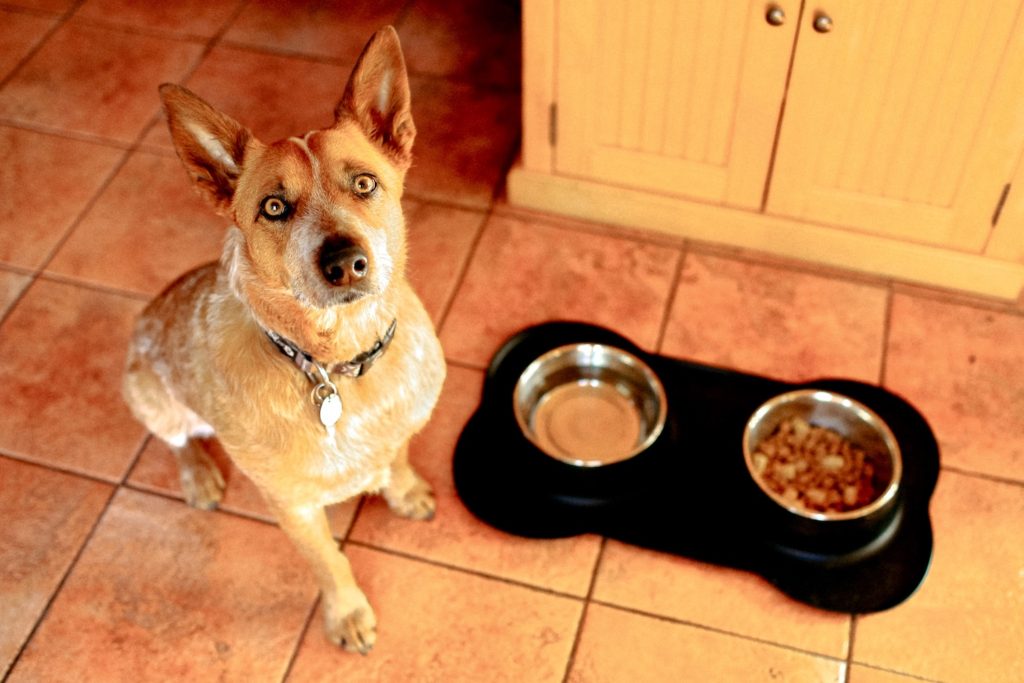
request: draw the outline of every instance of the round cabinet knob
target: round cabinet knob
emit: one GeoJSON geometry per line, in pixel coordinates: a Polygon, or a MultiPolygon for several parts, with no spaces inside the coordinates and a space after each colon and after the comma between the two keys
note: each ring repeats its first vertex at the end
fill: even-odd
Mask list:
{"type": "Polygon", "coordinates": [[[785,13],[782,8],[777,5],[771,5],[766,14],[766,21],[773,26],[780,26],[784,24],[786,18],[785,13]]]}
{"type": "Polygon", "coordinates": [[[827,14],[820,13],[815,16],[813,23],[813,27],[816,32],[821,33],[829,33],[833,28],[833,21],[827,14]]]}

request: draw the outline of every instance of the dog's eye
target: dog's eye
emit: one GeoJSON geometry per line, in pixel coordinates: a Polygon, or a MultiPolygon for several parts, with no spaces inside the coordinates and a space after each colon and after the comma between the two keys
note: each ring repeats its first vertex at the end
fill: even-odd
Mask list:
{"type": "Polygon", "coordinates": [[[376,178],[368,174],[361,174],[354,177],[352,185],[354,190],[357,194],[367,196],[373,193],[377,188],[378,184],[376,178]]]}
{"type": "Polygon", "coordinates": [[[261,205],[260,212],[261,215],[271,220],[282,220],[286,218],[290,212],[291,207],[287,202],[279,197],[271,196],[264,199],[261,205]]]}

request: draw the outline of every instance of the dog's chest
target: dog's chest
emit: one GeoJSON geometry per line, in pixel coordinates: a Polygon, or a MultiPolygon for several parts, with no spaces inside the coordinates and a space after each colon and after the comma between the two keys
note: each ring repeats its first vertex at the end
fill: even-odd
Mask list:
{"type": "Polygon", "coordinates": [[[318,411],[309,398],[309,385],[301,386],[294,395],[296,401],[305,402],[295,416],[282,415],[282,428],[293,419],[302,420],[302,427],[293,431],[294,441],[288,449],[290,461],[278,463],[295,476],[292,484],[327,502],[339,501],[367,490],[377,490],[387,485],[390,464],[411,436],[419,430],[428,419],[437,401],[444,375],[443,356],[427,342],[429,347],[411,352],[408,347],[390,352],[364,376],[359,378],[337,378],[336,383],[342,406],[340,419],[330,428],[320,423],[318,411]]]}

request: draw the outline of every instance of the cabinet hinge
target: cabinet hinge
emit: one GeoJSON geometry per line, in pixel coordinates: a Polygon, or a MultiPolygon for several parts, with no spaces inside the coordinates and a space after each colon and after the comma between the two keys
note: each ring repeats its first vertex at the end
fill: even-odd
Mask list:
{"type": "Polygon", "coordinates": [[[557,104],[552,102],[549,106],[549,144],[552,148],[556,146],[557,138],[557,104]]]}
{"type": "Polygon", "coordinates": [[[990,226],[995,227],[998,222],[1004,206],[1011,188],[1011,184],[1007,183],[1004,187],[993,213],[990,226]]]}

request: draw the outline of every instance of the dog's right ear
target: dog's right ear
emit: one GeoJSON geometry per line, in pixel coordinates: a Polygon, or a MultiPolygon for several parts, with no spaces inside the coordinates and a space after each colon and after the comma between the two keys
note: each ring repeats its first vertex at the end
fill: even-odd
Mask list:
{"type": "Polygon", "coordinates": [[[255,140],[249,131],[233,119],[217,110],[187,89],[171,83],[164,83],[159,89],[174,145],[192,180],[201,193],[211,201],[220,214],[230,215],[232,199],[248,145],[255,140]]]}

